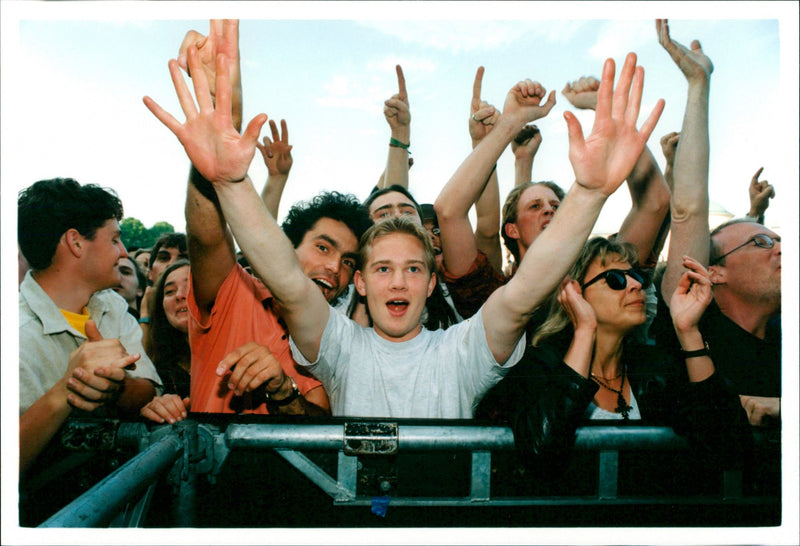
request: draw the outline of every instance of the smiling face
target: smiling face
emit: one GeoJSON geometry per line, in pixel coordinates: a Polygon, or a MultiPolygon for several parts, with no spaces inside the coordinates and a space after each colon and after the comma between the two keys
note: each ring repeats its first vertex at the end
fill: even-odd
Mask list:
{"type": "Polygon", "coordinates": [[[392,233],[374,239],[362,269],[356,272],[354,282],[359,294],[366,297],[369,311],[376,333],[385,339],[397,342],[410,340],[420,333],[422,327],[421,318],[427,298],[433,291],[436,279],[429,269],[423,244],[419,239],[409,233],[392,233]]]}
{"type": "Polygon", "coordinates": [[[301,242],[295,250],[297,256],[305,275],[315,282],[321,290],[327,301],[332,301],[346,288],[352,278],[357,262],[358,241],[353,232],[347,225],[340,221],[324,217],[318,220],[310,230],[306,232],[301,242]]]}
{"type": "Polygon", "coordinates": [[[188,333],[188,327],[189,315],[188,311],[187,298],[189,286],[188,278],[190,269],[188,265],[176,269],[170,272],[165,280],[163,303],[164,310],[167,320],[171,326],[184,333],[188,333]]]}
{"type": "Polygon", "coordinates": [[[728,225],[713,237],[714,242],[723,255],[749,240],[758,234],[765,234],[775,241],[774,246],[770,249],[760,247],[751,242],[734,251],[724,258],[724,265],[714,265],[709,267],[716,297],[720,296],[751,303],[764,304],[780,309],[781,291],[781,244],[778,235],[760,224],[749,222],[728,225]]]}
{"type": "MultiPolygon", "coordinates": [[[[635,327],[645,322],[646,318],[645,296],[641,283],[626,275],[626,287],[621,290],[612,290],[604,278],[586,287],[583,291],[583,297],[593,308],[597,318],[598,332],[601,328],[625,334],[635,327]]],[[[600,258],[595,258],[589,266],[584,277],[581,282],[586,283],[605,271],[612,269],[628,270],[632,268],[631,264],[617,256],[611,255],[604,266],[600,258]]]]}
{"type": "Polygon", "coordinates": [[[419,214],[415,205],[408,197],[399,192],[394,191],[390,191],[376,198],[369,204],[369,215],[374,223],[386,218],[407,216],[415,220],[417,224],[422,224],[419,214]]]}
{"type": "Polygon", "coordinates": [[[517,207],[517,217],[516,221],[505,226],[506,234],[510,237],[518,241],[520,258],[524,257],[525,252],[551,221],[555,212],[560,205],[560,201],[552,189],[543,184],[534,184],[521,194],[517,207]]]}

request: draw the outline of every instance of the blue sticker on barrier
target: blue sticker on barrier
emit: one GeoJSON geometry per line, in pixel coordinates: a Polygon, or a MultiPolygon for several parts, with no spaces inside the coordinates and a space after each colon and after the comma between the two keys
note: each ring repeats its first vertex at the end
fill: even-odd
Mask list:
{"type": "Polygon", "coordinates": [[[381,497],[373,497],[371,505],[371,512],[376,515],[381,517],[385,517],[389,506],[390,500],[390,496],[385,496],[381,497]]]}

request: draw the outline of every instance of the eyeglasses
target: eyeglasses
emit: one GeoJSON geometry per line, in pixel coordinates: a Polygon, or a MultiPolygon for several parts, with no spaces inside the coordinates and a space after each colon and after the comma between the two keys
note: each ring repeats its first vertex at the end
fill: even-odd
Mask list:
{"type": "Polygon", "coordinates": [[[752,243],[753,243],[758,247],[766,249],[772,249],[775,243],[781,241],[781,237],[772,237],[766,234],[758,233],[745,242],[713,260],[709,265],[714,265],[718,263],[723,259],[734,252],[752,243]]]}
{"type": "Polygon", "coordinates": [[[613,290],[624,290],[627,286],[627,277],[630,277],[641,285],[642,290],[649,287],[651,282],[649,276],[643,272],[637,269],[610,269],[601,273],[582,285],[582,289],[584,289],[592,284],[597,282],[602,279],[606,279],[607,286],[613,290]]]}

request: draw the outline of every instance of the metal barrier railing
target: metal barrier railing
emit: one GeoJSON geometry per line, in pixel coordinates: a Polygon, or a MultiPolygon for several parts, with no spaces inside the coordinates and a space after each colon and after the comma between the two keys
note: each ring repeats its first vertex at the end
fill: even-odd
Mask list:
{"type": "MultiPolygon", "coordinates": [[[[142,451],[128,462],[45,522],[41,527],[84,527],[108,525],[118,514],[140,498],[145,490],[152,496],[152,484],[169,469],[178,487],[176,494],[178,501],[193,502],[195,475],[205,474],[212,482],[232,450],[272,449],[332,499],[334,505],[371,505],[375,498],[358,490],[364,462],[393,456],[403,452],[471,452],[468,495],[460,497],[391,497],[391,504],[398,506],[512,506],[629,502],[639,502],[643,499],[618,499],[619,451],[634,449],[669,451],[688,449],[687,442],[667,427],[639,426],[589,426],[577,429],[575,449],[599,452],[597,495],[591,498],[492,498],[492,453],[514,449],[513,433],[507,427],[446,424],[377,420],[333,420],[329,423],[256,422],[238,423],[234,421],[202,422],[190,419],[174,425],[155,426],[149,429],[141,423],[119,423],[115,439],[118,444],[137,445],[142,451]],[[324,451],[337,453],[335,473],[327,472],[302,451],[324,451]]],[[[724,486],[716,501],[743,500],[741,473],[725,473],[724,486]]],[[[140,499],[132,517],[117,519],[117,525],[137,526],[142,524],[147,504],[140,499]]],[[[193,526],[191,515],[185,510],[180,526],[193,526]]],[[[86,428],[86,424],[76,424],[72,436],[86,428]]],[[[708,497],[696,501],[709,502],[708,497]]]]}

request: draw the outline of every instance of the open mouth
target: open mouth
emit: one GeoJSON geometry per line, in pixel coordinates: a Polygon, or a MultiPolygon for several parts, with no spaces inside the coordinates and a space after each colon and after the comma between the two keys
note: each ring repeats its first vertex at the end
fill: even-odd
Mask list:
{"type": "Polygon", "coordinates": [[[387,302],[387,306],[391,315],[396,316],[402,316],[406,312],[408,308],[409,302],[404,300],[394,300],[387,302]]]}
{"type": "Polygon", "coordinates": [[[314,282],[324,291],[330,291],[334,290],[334,285],[330,282],[324,279],[320,278],[314,278],[313,281],[314,282]]]}

